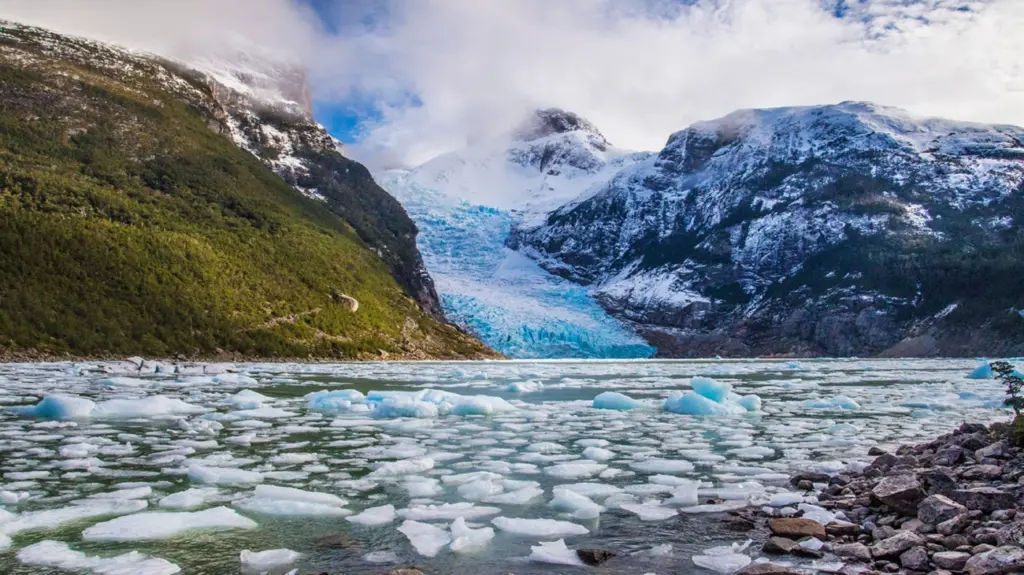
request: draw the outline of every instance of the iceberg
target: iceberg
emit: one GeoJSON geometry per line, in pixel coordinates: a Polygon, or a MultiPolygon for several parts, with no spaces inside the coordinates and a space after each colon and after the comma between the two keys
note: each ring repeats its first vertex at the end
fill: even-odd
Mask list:
{"type": "Polygon", "coordinates": [[[347,517],[347,521],[367,526],[379,526],[392,523],[397,516],[394,505],[387,505],[365,509],[361,513],[347,517]]]}
{"type": "Polygon", "coordinates": [[[60,420],[81,419],[88,418],[95,407],[95,403],[88,399],[60,394],[46,395],[36,406],[14,407],[10,410],[26,416],[60,420]]]}
{"type": "Polygon", "coordinates": [[[565,488],[554,487],[554,497],[549,504],[550,507],[558,511],[569,513],[574,519],[585,520],[592,520],[598,518],[603,508],[587,497],[565,488]]]}
{"type": "Polygon", "coordinates": [[[594,398],[592,406],[596,409],[619,410],[630,410],[644,407],[643,403],[618,392],[603,392],[594,398]]]}
{"type": "Polygon", "coordinates": [[[994,372],[989,362],[982,360],[979,365],[966,376],[969,379],[974,379],[978,380],[987,379],[992,379],[994,376],[994,372]]]}
{"type": "Polygon", "coordinates": [[[365,406],[366,398],[361,392],[351,389],[329,391],[324,390],[308,394],[303,397],[307,402],[307,407],[312,410],[345,412],[356,411],[365,411],[369,409],[365,406]]]}
{"type": "Polygon", "coordinates": [[[713,380],[705,377],[693,377],[690,383],[694,391],[686,392],[674,391],[664,402],[663,409],[670,412],[687,415],[737,415],[760,410],[762,403],[760,397],[754,395],[740,396],[732,392],[732,388],[730,384],[713,380]]]}

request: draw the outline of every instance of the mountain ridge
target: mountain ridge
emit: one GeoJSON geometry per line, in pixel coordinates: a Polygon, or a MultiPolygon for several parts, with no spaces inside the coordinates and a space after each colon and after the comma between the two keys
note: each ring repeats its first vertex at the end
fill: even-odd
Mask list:
{"type": "Polygon", "coordinates": [[[630,322],[666,355],[863,355],[921,348],[920,354],[970,355],[1022,349],[1021,299],[1013,294],[1024,282],[1012,255],[1020,251],[1019,213],[1024,179],[1024,129],[932,119],[917,119],[899,110],[861,102],[846,102],[836,105],[741,111],[673,133],[662,151],[617,173],[600,190],[548,213],[543,222],[520,226],[510,234],[509,245],[536,259],[548,271],[590,287],[609,313],[630,322]],[[991,332],[987,337],[946,336],[969,324],[981,331],[989,330],[988,320],[1007,327],[1010,340],[991,332]],[[999,287],[979,287],[971,272],[995,274],[999,287]],[[988,299],[1005,306],[1002,312],[983,304],[988,299]],[[983,311],[985,321],[966,317],[983,311]],[[932,344],[911,345],[916,337],[932,344]],[[844,260],[849,269],[831,269],[844,260]]]}
{"type": "Polygon", "coordinates": [[[416,228],[397,202],[376,186],[366,169],[338,153],[336,142],[291,99],[267,102],[237,92],[178,62],[33,27],[4,22],[0,28],[0,85],[5,103],[0,142],[0,209],[4,209],[0,296],[0,345],[6,352],[64,356],[153,355],[344,358],[495,357],[492,351],[442,321],[430,279],[415,248],[416,228]]]}

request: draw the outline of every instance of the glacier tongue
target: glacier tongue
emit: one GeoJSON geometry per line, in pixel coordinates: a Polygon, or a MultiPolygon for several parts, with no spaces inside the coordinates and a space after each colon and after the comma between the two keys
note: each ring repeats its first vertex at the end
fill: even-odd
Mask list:
{"type": "Polygon", "coordinates": [[[409,171],[393,170],[377,175],[378,183],[400,201],[419,228],[418,245],[428,269],[433,277],[445,311],[451,320],[465,327],[495,349],[513,358],[637,358],[650,356],[654,350],[630,330],[608,315],[584,287],[548,273],[530,259],[505,247],[505,240],[521,216],[510,210],[471,203],[416,182],[409,171]]]}

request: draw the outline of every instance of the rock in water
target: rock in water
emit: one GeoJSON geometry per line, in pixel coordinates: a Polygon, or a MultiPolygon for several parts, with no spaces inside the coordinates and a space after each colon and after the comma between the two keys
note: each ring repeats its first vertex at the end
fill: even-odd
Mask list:
{"type": "Polygon", "coordinates": [[[779,555],[780,554],[788,554],[798,547],[798,543],[792,539],[776,536],[769,539],[761,549],[766,553],[779,555]]]}
{"type": "Polygon", "coordinates": [[[826,534],[825,527],[819,523],[810,519],[798,518],[777,518],[769,521],[769,527],[772,533],[777,536],[797,540],[806,537],[814,537],[818,539],[826,539],[826,534]]]}
{"type": "Polygon", "coordinates": [[[922,500],[918,507],[917,517],[924,523],[932,525],[936,525],[953,518],[968,511],[966,507],[942,495],[931,495],[922,500]]]}
{"type": "Polygon", "coordinates": [[[903,474],[883,478],[872,490],[872,495],[883,503],[906,515],[916,515],[918,503],[923,499],[924,495],[921,485],[916,476],[912,474],[903,474]]]}
{"type": "Polygon", "coordinates": [[[617,556],[612,552],[600,549],[577,549],[576,552],[578,557],[586,564],[592,566],[598,566],[617,556]]]}

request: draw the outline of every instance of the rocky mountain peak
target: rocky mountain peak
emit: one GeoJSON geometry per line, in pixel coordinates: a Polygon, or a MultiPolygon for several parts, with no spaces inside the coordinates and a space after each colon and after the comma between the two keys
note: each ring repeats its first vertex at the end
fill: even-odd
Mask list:
{"type": "Polygon", "coordinates": [[[574,113],[558,108],[548,108],[535,111],[514,133],[515,140],[530,141],[553,135],[581,131],[597,137],[607,145],[607,141],[595,125],[586,119],[574,113]]]}

